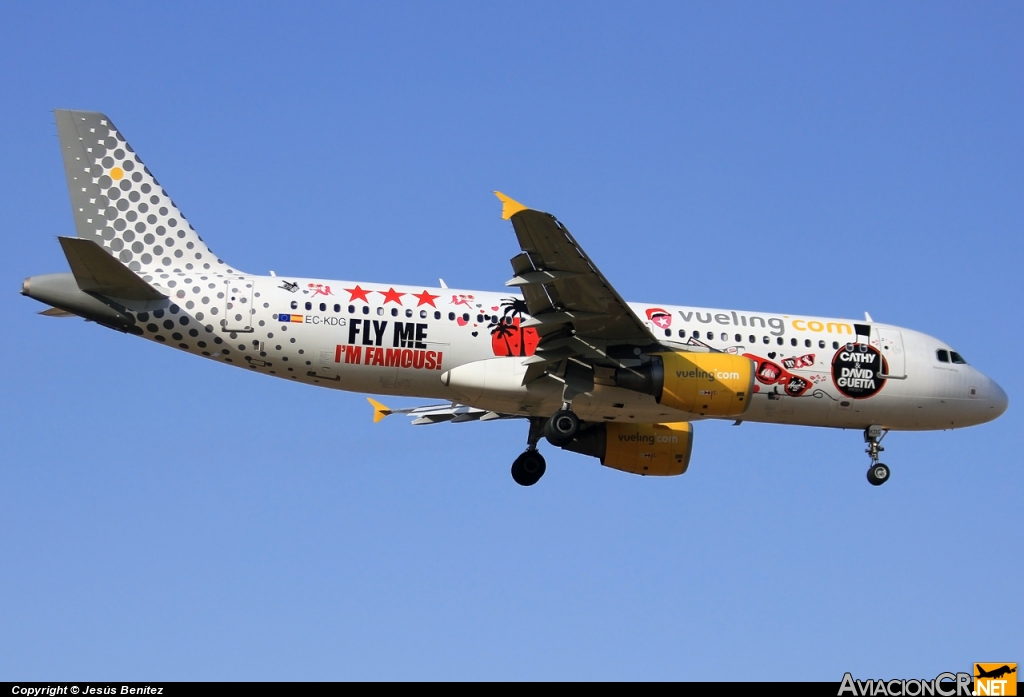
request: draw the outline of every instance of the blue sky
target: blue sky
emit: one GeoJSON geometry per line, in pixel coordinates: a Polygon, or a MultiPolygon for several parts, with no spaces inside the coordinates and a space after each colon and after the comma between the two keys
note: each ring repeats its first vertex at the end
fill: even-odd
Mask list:
{"type": "Polygon", "coordinates": [[[840,679],[845,670],[859,677],[927,677],[982,661],[1023,661],[1021,576],[1020,317],[1024,166],[1024,7],[1010,3],[652,3],[641,5],[568,2],[507,4],[7,3],[0,14],[0,100],[8,116],[0,189],[7,252],[0,257],[0,309],[4,314],[0,486],[0,679],[721,679],[840,679]],[[23,277],[67,269],[55,236],[74,233],[51,109],[95,109],[109,114],[212,248],[239,269],[319,277],[499,290],[518,250],[492,189],[559,216],[621,293],[630,300],[875,319],[941,336],[1005,388],[1012,404],[1000,421],[963,431],[890,435],[885,444],[893,480],[870,488],[860,432],[700,422],[689,473],[673,480],[632,477],[547,446],[548,474],[530,490],[514,485],[507,470],[526,440],[522,422],[412,427],[396,417],[374,426],[365,398],[260,378],[75,320],[42,319],[39,304],[17,294],[23,277]]]}

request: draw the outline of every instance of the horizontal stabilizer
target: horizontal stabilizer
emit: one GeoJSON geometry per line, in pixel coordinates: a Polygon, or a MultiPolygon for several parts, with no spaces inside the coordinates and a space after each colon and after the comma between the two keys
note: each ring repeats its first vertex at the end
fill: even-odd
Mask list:
{"type": "Polygon", "coordinates": [[[374,423],[378,423],[393,412],[384,405],[376,401],[371,398],[367,398],[368,401],[374,409],[374,415],[373,417],[374,423]]]}
{"type": "Polygon", "coordinates": [[[113,298],[142,301],[155,301],[166,297],[108,253],[94,241],[82,238],[58,237],[79,288],[84,291],[96,293],[113,298]]]}

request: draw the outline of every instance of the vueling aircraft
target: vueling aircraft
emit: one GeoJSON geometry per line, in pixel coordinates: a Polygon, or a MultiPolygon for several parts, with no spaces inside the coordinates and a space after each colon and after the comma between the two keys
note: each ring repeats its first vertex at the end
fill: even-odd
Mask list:
{"type": "Polygon", "coordinates": [[[538,442],[597,458],[604,466],[639,475],[679,475],[689,466],[695,420],[722,419],[863,430],[871,463],[866,477],[873,486],[887,482],[891,470],[879,461],[882,438],[891,430],[931,430],[961,428],[991,421],[1007,410],[1007,394],[943,341],[915,331],[875,322],[816,317],[625,302],[560,221],[497,192],[522,251],[511,258],[512,277],[501,292],[350,281],[255,275],[240,271],[213,254],[109,118],[99,112],[55,111],[77,236],[59,238],[71,272],[29,277],[21,293],[50,306],[42,315],[82,317],[98,324],[256,373],[340,390],[437,400],[437,405],[392,410],[371,398],[375,423],[391,413],[409,415],[414,425],[519,418],[528,422],[526,450],[512,463],[511,475],[519,485],[533,486],[547,469],[538,442]]]}

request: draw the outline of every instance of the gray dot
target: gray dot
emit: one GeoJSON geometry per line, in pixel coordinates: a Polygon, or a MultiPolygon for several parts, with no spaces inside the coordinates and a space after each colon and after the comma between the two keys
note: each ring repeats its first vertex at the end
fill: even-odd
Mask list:
{"type": "Polygon", "coordinates": [[[140,222],[136,223],[135,228],[136,232],[142,233],[146,230],[146,226],[144,222],[140,222]]]}
{"type": "MultiPolygon", "coordinates": [[[[141,189],[143,193],[148,193],[151,191],[151,187],[148,183],[141,185],[141,189]]],[[[156,201],[151,201],[152,203],[156,203],[156,201]]]]}
{"type": "Polygon", "coordinates": [[[116,208],[121,211],[126,211],[129,207],[129,202],[125,199],[121,199],[116,203],[116,208]]]}
{"type": "Polygon", "coordinates": [[[118,185],[121,190],[126,191],[130,190],[132,186],[131,182],[126,179],[121,179],[118,185]]]}
{"type": "Polygon", "coordinates": [[[122,168],[126,171],[130,171],[134,170],[135,164],[130,160],[125,160],[122,164],[122,168]]]}
{"type": "MultiPolygon", "coordinates": [[[[168,226],[173,228],[177,226],[177,220],[174,218],[170,218],[168,221],[168,226]]],[[[184,237],[183,232],[180,236],[184,237]]]]}
{"type": "Polygon", "coordinates": [[[127,243],[132,242],[135,238],[135,233],[130,230],[126,230],[122,236],[122,239],[127,243]]]}
{"type": "Polygon", "coordinates": [[[176,295],[177,295],[178,298],[184,298],[186,294],[184,290],[179,290],[176,295]]]}
{"type": "Polygon", "coordinates": [[[218,308],[214,307],[213,306],[210,310],[211,314],[215,315],[218,314],[218,308]]]}
{"type": "Polygon", "coordinates": [[[132,246],[132,251],[136,253],[140,253],[144,250],[144,246],[142,242],[136,241],[132,246]]]}
{"type": "Polygon", "coordinates": [[[140,198],[140,196],[138,192],[132,191],[128,196],[129,200],[133,202],[138,202],[140,198]]]}
{"type": "MultiPolygon", "coordinates": [[[[134,222],[139,217],[135,211],[128,211],[125,216],[126,220],[129,222],[134,222]]],[[[121,202],[124,203],[123,199],[121,202]]]]}
{"type": "Polygon", "coordinates": [[[175,241],[173,237],[165,237],[167,238],[163,240],[164,244],[168,247],[173,247],[175,243],[175,241]]]}
{"type": "Polygon", "coordinates": [[[148,331],[153,332],[154,332],[158,331],[159,327],[155,324],[150,323],[146,327],[148,331]]]}
{"type": "Polygon", "coordinates": [[[106,148],[111,149],[117,147],[117,140],[111,136],[106,138],[103,142],[106,148]]]}
{"type": "Polygon", "coordinates": [[[190,310],[194,308],[195,304],[192,300],[189,300],[186,304],[186,308],[190,310]]]}
{"type": "Polygon", "coordinates": [[[119,254],[119,258],[122,262],[126,263],[132,260],[133,254],[128,250],[122,250],[119,254]]]}
{"type": "Polygon", "coordinates": [[[140,259],[143,265],[149,265],[152,261],[152,256],[147,253],[142,255],[140,259]]]}
{"type": "Polygon", "coordinates": [[[201,298],[201,302],[204,304],[208,304],[209,302],[209,298],[205,296],[201,298]]]}
{"type": "Polygon", "coordinates": [[[164,310],[161,308],[162,309],[158,309],[153,312],[153,316],[158,319],[162,318],[164,314],[164,310]]]}
{"type": "Polygon", "coordinates": [[[153,250],[153,253],[158,256],[163,254],[163,249],[160,245],[156,245],[153,250]]]}
{"type": "Polygon", "coordinates": [[[146,221],[150,224],[154,224],[157,222],[157,218],[155,215],[151,214],[149,215],[148,215],[146,221]]]}
{"type": "Polygon", "coordinates": [[[179,230],[177,233],[177,237],[183,239],[185,236],[185,231],[183,230],[179,230]]]}
{"type": "Polygon", "coordinates": [[[113,158],[107,156],[102,159],[101,163],[104,168],[109,169],[113,167],[114,162],[113,158]]]}
{"type": "Polygon", "coordinates": [[[101,188],[105,189],[111,186],[112,180],[108,175],[104,175],[99,178],[97,183],[101,188]]]}
{"type": "Polygon", "coordinates": [[[162,264],[168,267],[171,263],[171,259],[167,257],[166,257],[162,259],[162,264]]]}
{"type": "Polygon", "coordinates": [[[160,215],[165,216],[168,214],[168,209],[165,207],[161,207],[159,210],[160,215]]]}
{"type": "Polygon", "coordinates": [[[193,242],[190,241],[186,243],[186,248],[190,250],[194,248],[194,246],[195,246],[193,242]]]}
{"type": "Polygon", "coordinates": [[[119,218],[119,219],[115,220],[113,225],[116,230],[120,231],[124,230],[127,226],[127,224],[124,220],[119,218]]]}
{"type": "Polygon", "coordinates": [[[134,271],[138,271],[141,270],[142,266],[138,261],[133,261],[128,265],[130,269],[134,271]]]}
{"type": "Polygon", "coordinates": [[[146,203],[143,202],[138,204],[138,209],[140,213],[144,213],[147,212],[149,207],[146,203]]]}
{"type": "Polygon", "coordinates": [[[122,250],[124,245],[122,239],[113,239],[110,244],[111,250],[118,252],[122,250]]]}
{"type": "MultiPolygon", "coordinates": [[[[205,313],[200,312],[196,313],[195,317],[198,321],[202,321],[204,318],[204,314],[205,313]]],[[[213,327],[208,325],[207,330],[208,331],[213,331],[213,327]]]]}
{"type": "Polygon", "coordinates": [[[117,209],[113,207],[108,207],[104,214],[107,219],[112,221],[118,217],[118,213],[117,209]]]}
{"type": "Polygon", "coordinates": [[[168,281],[167,285],[172,288],[176,286],[177,284],[177,282],[173,280],[169,280],[171,281],[168,281]]]}
{"type": "Polygon", "coordinates": [[[155,231],[158,235],[162,235],[166,234],[166,229],[162,226],[158,226],[155,231]]]}
{"type": "MultiPolygon", "coordinates": [[[[152,244],[155,240],[154,234],[148,233],[144,236],[143,240],[147,244],[152,244]]],[[[161,252],[155,252],[158,254],[161,252]]]]}
{"type": "MultiPolygon", "coordinates": [[[[115,159],[121,160],[125,157],[125,153],[123,149],[117,148],[113,154],[115,159]]],[[[108,147],[115,147],[116,143],[111,145],[108,141],[108,147]]],[[[121,134],[118,134],[119,139],[121,134]]]]}
{"type": "Polygon", "coordinates": [[[177,250],[173,253],[176,258],[180,258],[184,255],[183,254],[182,250],[177,250]]]}

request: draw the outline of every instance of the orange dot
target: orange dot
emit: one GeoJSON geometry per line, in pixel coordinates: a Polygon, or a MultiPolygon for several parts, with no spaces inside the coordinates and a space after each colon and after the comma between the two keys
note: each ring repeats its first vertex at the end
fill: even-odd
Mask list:
{"type": "Polygon", "coordinates": [[[111,178],[115,180],[119,180],[125,175],[122,169],[118,167],[114,167],[110,172],[111,178]]]}

